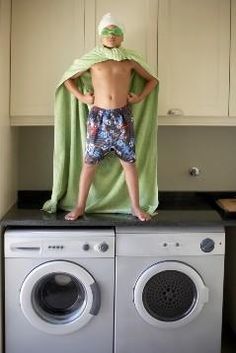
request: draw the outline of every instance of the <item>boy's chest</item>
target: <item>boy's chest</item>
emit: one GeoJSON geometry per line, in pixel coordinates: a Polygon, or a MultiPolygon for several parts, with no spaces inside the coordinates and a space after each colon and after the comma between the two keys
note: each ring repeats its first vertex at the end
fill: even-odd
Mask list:
{"type": "Polygon", "coordinates": [[[108,60],[103,62],[95,64],[91,67],[91,73],[96,75],[105,74],[129,74],[131,70],[132,69],[130,60],[114,61],[116,60],[108,60]]]}

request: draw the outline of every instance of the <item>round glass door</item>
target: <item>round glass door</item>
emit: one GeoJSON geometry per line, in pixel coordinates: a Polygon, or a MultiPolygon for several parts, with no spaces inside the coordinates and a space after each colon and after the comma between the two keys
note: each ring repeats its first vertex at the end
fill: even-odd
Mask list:
{"type": "Polygon", "coordinates": [[[56,272],[56,273],[49,274],[41,278],[36,284],[32,292],[32,303],[35,310],[41,318],[52,323],[58,324],[70,322],[81,315],[86,305],[87,298],[86,297],[86,291],[83,284],[79,280],[79,279],[68,273],[60,273],[56,272]]]}
{"type": "Polygon", "coordinates": [[[100,294],[99,289],[94,279],[89,272],[75,263],[67,261],[50,261],[40,265],[28,274],[23,283],[20,294],[20,301],[22,310],[25,316],[32,325],[45,332],[55,334],[65,334],[73,332],[84,326],[93,316],[97,314],[100,306],[100,294]]]}
{"type": "Polygon", "coordinates": [[[134,287],[134,303],[137,310],[143,319],[152,325],[162,327],[177,327],[182,326],[193,320],[201,311],[206,301],[208,301],[208,289],[204,284],[202,279],[198,273],[190,266],[181,262],[173,261],[165,261],[156,264],[144,271],[138,279],[134,287]]]}

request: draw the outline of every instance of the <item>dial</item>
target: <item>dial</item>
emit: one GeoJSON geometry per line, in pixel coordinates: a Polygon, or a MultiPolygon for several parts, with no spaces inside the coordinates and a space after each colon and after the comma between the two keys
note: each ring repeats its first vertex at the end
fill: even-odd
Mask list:
{"type": "Polygon", "coordinates": [[[210,238],[206,238],[202,240],[200,244],[200,247],[203,252],[208,253],[214,250],[215,246],[215,242],[211,239],[210,238]]]}
{"type": "Polygon", "coordinates": [[[101,252],[105,252],[109,249],[109,245],[105,242],[101,243],[98,245],[98,251],[101,252]]]}

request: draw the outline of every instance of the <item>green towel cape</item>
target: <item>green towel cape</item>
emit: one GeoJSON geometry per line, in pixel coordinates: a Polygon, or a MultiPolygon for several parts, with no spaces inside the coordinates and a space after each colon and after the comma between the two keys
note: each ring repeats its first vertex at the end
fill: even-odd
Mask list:
{"type": "MultiPolygon", "coordinates": [[[[115,60],[119,61],[127,59],[134,60],[152,75],[156,77],[142,57],[133,51],[122,47],[109,49],[102,46],[98,46],[82,57],[75,60],[73,64],[64,74],[56,90],[55,97],[54,155],[53,160],[53,186],[51,198],[44,204],[42,209],[53,214],[57,209],[70,210],[75,206],[79,190],[79,179],[84,156],[86,141],[86,125],[89,107],[74,97],[64,86],[63,82],[77,73],[83,71],[87,71],[77,79],[77,85],[80,91],[84,93],[92,90],[91,76],[88,70],[93,64],[108,60],[115,60]]],[[[158,205],[157,170],[157,96],[159,85],[140,103],[132,105],[135,133],[137,166],[139,178],[140,202],[141,207],[150,213],[154,212],[158,205]]],[[[99,165],[88,196],[86,212],[93,213],[131,213],[130,202],[122,168],[118,158],[113,154],[109,154],[99,165]]],[[[133,71],[131,79],[130,92],[139,93],[143,90],[146,81],[133,71]]]]}

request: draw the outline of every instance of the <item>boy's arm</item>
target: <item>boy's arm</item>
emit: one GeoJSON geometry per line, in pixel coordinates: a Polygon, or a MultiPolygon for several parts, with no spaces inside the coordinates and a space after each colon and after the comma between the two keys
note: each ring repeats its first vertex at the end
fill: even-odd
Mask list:
{"type": "Polygon", "coordinates": [[[85,72],[79,72],[64,82],[65,87],[67,88],[69,92],[73,94],[77,99],[84,103],[89,104],[93,104],[94,100],[94,96],[92,92],[90,92],[84,95],[85,94],[82,94],[78,88],[75,83],[75,79],[82,75],[85,72]]]}
{"type": "Polygon", "coordinates": [[[132,68],[142,77],[147,81],[145,86],[143,90],[140,94],[136,95],[134,93],[130,92],[129,94],[128,101],[131,103],[137,103],[143,100],[146,96],[150,94],[150,93],[156,86],[159,82],[158,79],[157,79],[150,74],[140,65],[135,61],[132,61],[132,68]]]}

